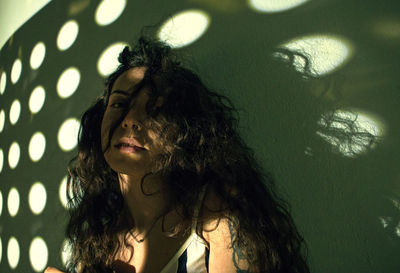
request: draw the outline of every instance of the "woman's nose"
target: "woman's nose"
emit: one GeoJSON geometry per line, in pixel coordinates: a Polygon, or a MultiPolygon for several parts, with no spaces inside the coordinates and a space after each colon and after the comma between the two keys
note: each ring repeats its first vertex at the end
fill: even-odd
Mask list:
{"type": "Polygon", "coordinates": [[[138,116],[137,113],[135,113],[134,109],[130,109],[122,121],[122,127],[126,129],[132,129],[136,131],[140,131],[142,128],[143,127],[141,123],[136,117],[138,116]]]}

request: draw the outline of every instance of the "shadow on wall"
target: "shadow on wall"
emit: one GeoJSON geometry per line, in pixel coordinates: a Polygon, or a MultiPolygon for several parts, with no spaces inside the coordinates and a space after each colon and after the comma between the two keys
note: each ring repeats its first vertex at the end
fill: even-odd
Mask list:
{"type": "Polygon", "coordinates": [[[266,169],[274,173],[278,185],[292,206],[292,213],[309,246],[310,265],[314,272],[398,272],[400,243],[400,174],[398,170],[400,142],[399,113],[400,92],[396,78],[400,71],[398,46],[400,42],[400,18],[394,11],[397,4],[394,0],[380,4],[357,1],[270,1],[266,0],[232,1],[191,0],[187,1],[108,1],[97,2],[86,0],[65,2],[54,1],[36,15],[13,36],[0,51],[0,271],[40,272],[49,264],[63,266],[68,251],[61,251],[64,245],[64,226],[67,218],[65,195],[66,164],[74,155],[80,115],[102,91],[104,78],[114,67],[116,55],[122,47],[137,36],[143,26],[158,24],[156,34],[187,57],[187,63],[198,71],[208,84],[231,98],[240,111],[242,134],[266,169]]]}

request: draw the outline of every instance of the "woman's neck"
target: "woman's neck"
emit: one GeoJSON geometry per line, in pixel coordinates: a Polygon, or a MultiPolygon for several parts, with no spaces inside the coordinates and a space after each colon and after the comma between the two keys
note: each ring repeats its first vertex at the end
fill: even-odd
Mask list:
{"type": "Polygon", "coordinates": [[[145,177],[144,181],[142,181],[142,177],[135,177],[124,174],[119,174],[119,179],[121,191],[127,207],[134,222],[135,227],[134,230],[137,233],[141,233],[146,232],[149,227],[162,215],[166,213],[168,205],[168,200],[166,192],[163,188],[161,177],[154,175],[149,175],[145,177]]]}

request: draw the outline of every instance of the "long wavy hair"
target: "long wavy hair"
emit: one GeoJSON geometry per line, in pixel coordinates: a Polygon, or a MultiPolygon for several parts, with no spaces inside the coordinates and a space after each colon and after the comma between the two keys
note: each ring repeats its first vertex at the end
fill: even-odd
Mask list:
{"type": "MultiPolygon", "coordinates": [[[[165,232],[169,237],[187,231],[194,217],[194,210],[201,191],[206,188],[206,193],[213,193],[220,202],[218,208],[207,208],[203,206],[203,211],[207,209],[213,213],[200,213],[198,219],[197,234],[202,237],[203,224],[208,221],[211,215],[217,219],[228,219],[230,227],[233,231],[232,247],[241,250],[250,266],[250,272],[265,272],[274,273],[283,272],[304,273],[309,271],[305,258],[306,247],[288,211],[288,205],[276,193],[274,182],[271,175],[262,170],[252,151],[244,142],[238,132],[238,113],[228,98],[208,89],[196,74],[182,65],[172,49],[161,42],[152,39],[141,37],[133,48],[125,47],[118,59],[121,65],[107,78],[105,91],[82,116],[78,147],[78,154],[69,164],[68,194],[70,218],[66,231],[71,249],[71,255],[67,268],[72,273],[78,266],[82,272],[112,272],[112,262],[120,248],[126,243],[125,236],[134,225],[127,212],[121,192],[117,173],[111,169],[105,161],[101,145],[100,133],[102,120],[114,82],[124,72],[133,67],[148,67],[141,84],[150,88],[150,98],[146,107],[149,118],[146,124],[156,131],[166,151],[156,159],[156,164],[151,173],[160,173],[171,200],[170,208],[179,211],[183,220],[181,225],[165,232]],[[159,96],[163,98],[162,106],[154,107],[159,96]]],[[[124,116],[122,115],[113,128],[119,125],[124,116]]],[[[147,183],[144,176],[141,183],[147,183]]]]}

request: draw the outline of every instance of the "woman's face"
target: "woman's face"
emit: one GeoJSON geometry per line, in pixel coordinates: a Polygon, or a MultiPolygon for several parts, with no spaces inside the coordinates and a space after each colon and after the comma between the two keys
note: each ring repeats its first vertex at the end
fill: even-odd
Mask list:
{"type": "MultiPolygon", "coordinates": [[[[109,99],[102,122],[101,129],[101,142],[104,153],[105,160],[113,170],[119,173],[141,177],[145,174],[149,172],[154,165],[154,159],[162,152],[162,148],[154,131],[144,126],[148,117],[146,110],[146,105],[149,98],[148,90],[145,86],[138,90],[137,89],[144,76],[146,67],[130,68],[119,76],[112,87],[109,99]],[[127,110],[127,114],[122,118],[122,122],[115,129],[111,137],[109,147],[108,145],[110,130],[127,110]],[[131,99],[134,92],[138,94],[131,99]]],[[[161,98],[157,101],[156,106],[160,106],[161,102],[161,98]]]]}

